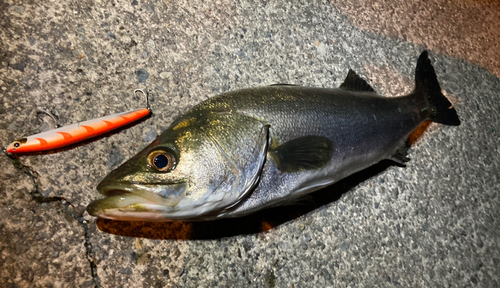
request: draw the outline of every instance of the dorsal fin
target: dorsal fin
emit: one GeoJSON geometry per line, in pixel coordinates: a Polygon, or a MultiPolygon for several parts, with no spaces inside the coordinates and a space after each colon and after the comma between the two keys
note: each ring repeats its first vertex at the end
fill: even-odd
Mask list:
{"type": "Polygon", "coordinates": [[[363,79],[358,76],[354,71],[350,69],[346,78],[339,88],[346,90],[354,91],[358,91],[375,92],[375,90],[363,79]]]}

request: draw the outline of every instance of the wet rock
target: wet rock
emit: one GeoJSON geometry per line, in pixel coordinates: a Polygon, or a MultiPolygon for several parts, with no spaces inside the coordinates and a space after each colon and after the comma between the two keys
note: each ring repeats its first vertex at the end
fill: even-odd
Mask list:
{"type": "Polygon", "coordinates": [[[308,233],[306,233],[304,237],[304,238],[306,242],[310,242],[312,239],[310,234],[308,233]]]}
{"type": "Polygon", "coordinates": [[[146,11],[151,13],[155,11],[154,10],[155,8],[153,3],[145,3],[147,4],[142,4],[141,7],[143,9],[146,11]]]}
{"type": "Polygon", "coordinates": [[[346,251],[348,250],[350,246],[350,242],[343,242],[340,247],[340,248],[342,251],[346,251]]]}
{"type": "Polygon", "coordinates": [[[24,6],[14,5],[11,7],[11,11],[19,15],[22,15],[24,13],[25,9],[25,7],[24,6]]]}
{"type": "Polygon", "coordinates": [[[119,273],[127,275],[132,275],[132,269],[129,267],[125,268],[123,268],[119,270],[119,273]]]}
{"type": "Polygon", "coordinates": [[[154,141],[157,137],[158,135],[156,131],[152,128],[150,126],[148,133],[147,131],[143,138],[144,142],[150,142],[154,141]]]}
{"type": "Polygon", "coordinates": [[[29,250],[29,245],[25,242],[16,242],[15,247],[15,253],[19,255],[24,253],[29,250]]]}
{"type": "Polygon", "coordinates": [[[170,279],[170,271],[168,269],[164,269],[162,272],[162,275],[168,279],[170,279]]]}
{"type": "Polygon", "coordinates": [[[13,64],[9,66],[16,70],[23,72],[24,72],[25,68],[26,68],[26,64],[24,63],[15,63],[17,64],[13,64]]]}
{"type": "Polygon", "coordinates": [[[110,169],[116,166],[117,165],[122,163],[125,158],[120,152],[119,148],[113,145],[109,154],[108,159],[108,166],[110,169]]]}
{"type": "Polygon", "coordinates": [[[146,70],[141,68],[142,69],[138,69],[135,73],[137,79],[139,83],[144,83],[144,85],[149,77],[149,73],[146,70]]]}

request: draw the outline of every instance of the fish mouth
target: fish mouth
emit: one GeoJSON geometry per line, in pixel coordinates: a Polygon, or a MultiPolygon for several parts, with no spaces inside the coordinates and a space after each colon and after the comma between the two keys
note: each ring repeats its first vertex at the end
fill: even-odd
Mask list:
{"type": "Polygon", "coordinates": [[[89,214],[96,217],[118,220],[132,220],[165,221],[165,214],[176,210],[175,206],[184,198],[184,193],[187,187],[186,183],[162,184],[141,184],[133,183],[117,182],[112,184],[108,183],[101,183],[97,188],[99,192],[105,196],[105,198],[91,202],[87,208],[89,214]]]}

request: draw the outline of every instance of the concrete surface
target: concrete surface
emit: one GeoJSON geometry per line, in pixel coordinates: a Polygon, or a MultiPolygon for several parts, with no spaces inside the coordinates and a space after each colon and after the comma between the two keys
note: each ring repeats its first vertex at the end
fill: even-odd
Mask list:
{"type": "Polygon", "coordinates": [[[0,0],[0,144],[6,145],[15,139],[55,127],[53,122],[36,109],[50,110],[62,125],[69,124],[144,106],[143,99],[133,98],[133,88],[152,88],[154,116],[128,129],[64,151],[20,157],[19,161],[0,155],[0,287],[500,287],[500,237],[500,181],[499,118],[500,68],[498,24],[500,13],[498,2],[470,0],[450,1],[392,1],[215,1],[27,1],[0,0]],[[423,49],[429,49],[444,92],[455,105],[463,124],[459,128],[429,124],[410,150],[411,161],[406,168],[382,163],[315,194],[300,205],[266,211],[241,219],[201,223],[161,223],[97,221],[84,212],[87,203],[100,197],[94,188],[107,173],[147,145],[181,113],[203,100],[225,91],[275,83],[287,83],[323,87],[338,87],[351,67],[387,97],[411,91],[416,59],[423,49]]]}

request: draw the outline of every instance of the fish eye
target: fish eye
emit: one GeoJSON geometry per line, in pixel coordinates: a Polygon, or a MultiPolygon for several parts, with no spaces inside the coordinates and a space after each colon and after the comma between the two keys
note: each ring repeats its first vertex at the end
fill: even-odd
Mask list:
{"type": "Polygon", "coordinates": [[[147,159],[150,166],[160,171],[166,171],[172,169],[175,165],[175,159],[174,155],[168,152],[161,150],[156,150],[149,154],[147,159]]]}
{"type": "Polygon", "coordinates": [[[19,142],[15,142],[13,146],[16,148],[20,147],[20,143],[19,142]]]}

